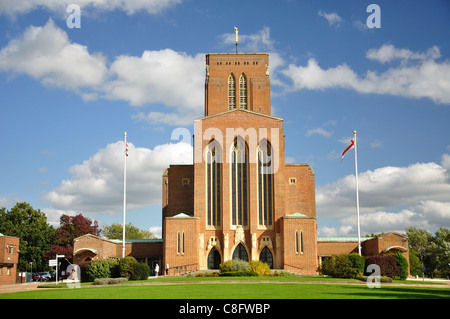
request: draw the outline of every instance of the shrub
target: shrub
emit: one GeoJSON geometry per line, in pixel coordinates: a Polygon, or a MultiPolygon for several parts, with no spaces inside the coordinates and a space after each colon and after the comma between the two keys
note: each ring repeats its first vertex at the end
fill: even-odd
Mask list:
{"type": "Polygon", "coordinates": [[[405,280],[408,276],[408,263],[406,259],[404,257],[402,253],[399,252],[395,254],[395,256],[397,264],[400,268],[399,272],[393,279],[405,280]]]}
{"type": "Polygon", "coordinates": [[[126,278],[121,277],[119,278],[96,278],[93,283],[93,285],[103,285],[118,284],[128,281],[128,279],[126,278]]]}
{"type": "Polygon", "coordinates": [[[333,255],[329,258],[325,259],[322,263],[321,271],[323,275],[327,275],[332,277],[341,278],[354,278],[356,271],[353,267],[348,255],[333,255]]]}
{"type": "Polygon", "coordinates": [[[130,280],[144,280],[148,279],[150,273],[150,269],[148,265],[144,263],[135,263],[133,264],[132,265],[132,276],[131,274],[130,280]]]}
{"type": "Polygon", "coordinates": [[[221,273],[230,272],[231,270],[231,266],[233,262],[234,261],[230,260],[225,262],[219,265],[219,269],[221,273]]]}
{"type": "Polygon", "coordinates": [[[248,271],[250,270],[250,266],[248,262],[242,260],[236,259],[232,260],[230,260],[226,262],[219,265],[220,272],[222,273],[229,272],[248,271]]]}
{"type": "Polygon", "coordinates": [[[264,262],[260,261],[253,261],[249,263],[250,269],[250,270],[256,273],[260,276],[269,276],[270,274],[270,268],[268,264],[264,262]]]}
{"type": "Polygon", "coordinates": [[[219,265],[220,272],[220,276],[263,276],[270,275],[270,270],[269,266],[265,263],[260,261],[256,261],[248,262],[237,259],[233,259],[235,260],[230,260],[219,265]]]}
{"type": "Polygon", "coordinates": [[[118,265],[118,261],[113,259],[102,259],[100,260],[92,261],[90,265],[91,266],[86,267],[86,274],[89,281],[93,281],[98,278],[106,278],[115,277],[116,273],[116,269],[118,265]]]}
{"type": "Polygon", "coordinates": [[[351,278],[356,278],[364,274],[365,262],[365,258],[362,256],[356,253],[352,253],[348,255],[347,255],[352,265],[352,268],[354,268],[354,276],[351,278]]]}
{"type": "MultiPolygon", "coordinates": [[[[387,276],[391,278],[393,278],[399,276],[401,269],[401,268],[397,263],[396,257],[392,256],[371,256],[366,258],[365,262],[366,268],[371,264],[377,264],[380,268],[381,276],[387,276]]],[[[367,273],[368,276],[371,273],[367,273]]]]}
{"type": "Polygon", "coordinates": [[[124,277],[129,278],[133,275],[133,264],[137,263],[136,259],[135,258],[131,256],[128,256],[121,259],[120,258],[119,265],[119,271],[120,277],[124,277]]]}
{"type": "MultiPolygon", "coordinates": [[[[391,283],[393,282],[392,278],[385,276],[371,276],[370,279],[371,280],[373,281],[374,279],[378,278],[380,283],[391,283]]],[[[369,280],[369,276],[361,276],[356,279],[366,282],[369,280]]]]}
{"type": "Polygon", "coordinates": [[[249,270],[242,270],[240,271],[232,271],[221,273],[220,276],[260,276],[255,271],[249,270]]]}

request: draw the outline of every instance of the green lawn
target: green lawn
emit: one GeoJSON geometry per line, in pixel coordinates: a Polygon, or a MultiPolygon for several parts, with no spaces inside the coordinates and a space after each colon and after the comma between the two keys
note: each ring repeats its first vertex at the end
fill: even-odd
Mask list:
{"type": "Polygon", "coordinates": [[[91,286],[85,285],[80,288],[57,288],[6,294],[0,294],[0,299],[429,299],[450,298],[450,288],[438,288],[403,286],[391,286],[381,284],[381,288],[369,288],[365,285],[324,283],[315,283],[303,282],[309,279],[296,280],[292,277],[269,277],[271,282],[256,282],[262,280],[261,277],[227,277],[218,281],[218,278],[185,278],[160,278],[130,285],[91,286]],[[177,281],[188,281],[185,283],[177,283],[177,281]],[[196,281],[207,281],[202,283],[196,283],[196,281]],[[229,282],[238,280],[242,282],[229,282]],[[144,284],[150,282],[154,284],[144,284]]]}

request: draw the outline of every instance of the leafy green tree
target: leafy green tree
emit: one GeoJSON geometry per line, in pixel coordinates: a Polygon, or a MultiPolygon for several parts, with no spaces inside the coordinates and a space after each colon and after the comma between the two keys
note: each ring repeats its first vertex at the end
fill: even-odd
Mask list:
{"type": "Polygon", "coordinates": [[[409,253],[410,272],[411,276],[420,276],[422,275],[421,268],[423,264],[422,263],[418,257],[417,254],[414,249],[410,248],[409,253]]]}
{"type": "MultiPolygon", "coordinates": [[[[134,226],[130,223],[125,225],[125,239],[155,239],[156,237],[154,234],[148,231],[142,230],[134,226]]],[[[115,223],[108,226],[104,226],[102,232],[104,236],[110,239],[123,239],[123,225],[119,223],[115,223]]]]}
{"type": "Polygon", "coordinates": [[[48,251],[51,245],[55,243],[55,229],[47,223],[47,218],[45,214],[38,209],[36,210],[29,204],[25,202],[17,203],[17,204],[8,211],[4,208],[0,208],[0,233],[6,235],[20,238],[18,269],[20,271],[29,271],[31,267],[30,263],[33,262],[33,271],[42,271],[48,269],[48,260],[43,257],[48,251]]]}
{"type": "Polygon", "coordinates": [[[432,239],[433,239],[432,235],[429,231],[422,229],[414,227],[406,227],[406,231],[409,241],[409,247],[415,250],[422,264],[429,253],[429,250],[431,246],[432,239]]]}
{"type": "Polygon", "coordinates": [[[450,274],[450,230],[442,227],[437,230],[433,239],[432,250],[432,254],[435,266],[435,275],[441,277],[448,277],[450,274]]]}
{"type": "Polygon", "coordinates": [[[450,275],[450,230],[447,228],[439,228],[436,232],[434,237],[429,231],[413,227],[409,227],[406,229],[409,240],[409,248],[414,250],[419,258],[421,263],[424,267],[426,276],[436,277],[434,276],[442,277],[446,277],[450,275]]]}

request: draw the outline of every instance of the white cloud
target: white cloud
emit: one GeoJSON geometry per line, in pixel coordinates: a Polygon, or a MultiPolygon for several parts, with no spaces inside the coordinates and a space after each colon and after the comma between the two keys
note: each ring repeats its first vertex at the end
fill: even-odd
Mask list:
{"type": "MultiPolygon", "coordinates": [[[[384,167],[371,171],[367,171],[359,174],[359,187],[361,226],[362,232],[367,233],[386,231],[403,231],[409,225],[435,230],[439,227],[449,227],[450,223],[450,173],[450,155],[444,154],[440,165],[436,163],[419,163],[410,165],[406,167],[384,167]]],[[[356,232],[356,209],[355,178],[353,174],[339,180],[316,189],[316,197],[317,217],[332,217],[340,219],[341,225],[349,227],[354,235],[356,232]]],[[[333,233],[332,229],[324,228],[323,233],[333,233]]],[[[344,232],[348,233],[349,229],[344,232]]]]}
{"type": "Polygon", "coordinates": [[[339,26],[342,21],[343,23],[343,20],[338,14],[334,12],[328,13],[324,12],[321,10],[319,10],[318,15],[325,18],[328,22],[330,26],[334,25],[339,26]]]}
{"type": "Polygon", "coordinates": [[[172,107],[181,107],[196,111],[201,110],[203,102],[204,77],[205,59],[203,54],[199,54],[195,56],[190,56],[185,53],[176,52],[170,49],[156,51],[145,51],[141,57],[129,56],[118,56],[111,65],[109,70],[112,78],[104,87],[105,97],[111,99],[118,99],[127,101],[132,105],[138,106],[148,103],[160,103],[172,107]]]}
{"type": "Polygon", "coordinates": [[[311,129],[307,131],[306,136],[308,137],[315,134],[322,135],[323,137],[327,137],[327,138],[331,136],[332,134],[333,133],[322,128],[314,128],[316,129],[311,129]]]}
{"type": "MultiPolygon", "coordinates": [[[[119,214],[123,206],[123,181],[124,147],[123,140],[115,143],[109,144],[83,163],[75,165],[69,168],[69,172],[73,175],[71,179],[63,180],[57,188],[45,195],[44,199],[50,203],[53,209],[79,211],[84,213],[119,214]]],[[[170,143],[157,146],[153,149],[138,148],[128,141],[129,153],[127,160],[127,210],[139,209],[149,205],[159,204],[161,196],[161,177],[164,170],[171,164],[187,164],[192,163],[192,148],[190,144],[181,142],[174,144],[170,143]]]]}
{"type": "Polygon", "coordinates": [[[292,81],[292,90],[306,89],[313,90],[323,90],[331,88],[340,88],[351,89],[361,93],[386,94],[411,98],[428,98],[439,104],[450,104],[450,65],[450,61],[437,62],[436,60],[440,55],[439,48],[434,46],[425,53],[414,53],[406,49],[397,49],[391,46],[382,46],[381,48],[368,50],[367,57],[373,60],[384,63],[397,59],[401,60],[400,65],[389,69],[381,73],[369,70],[362,77],[357,74],[345,63],[328,69],[322,69],[314,58],[309,59],[306,66],[298,66],[291,64],[281,72],[292,81]]]}
{"type": "Polygon", "coordinates": [[[0,50],[0,71],[16,74],[25,74],[41,81],[44,85],[71,90],[82,96],[86,101],[101,98],[125,101],[134,106],[141,106],[147,104],[160,104],[164,107],[156,112],[150,112],[146,117],[139,113],[138,117],[155,122],[169,123],[176,116],[176,123],[186,123],[201,115],[204,96],[204,54],[193,56],[168,49],[157,51],[144,51],[140,57],[124,55],[117,56],[108,67],[106,59],[101,53],[91,54],[87,47],[76,43],[71,43],[66,32],[60,28],[51,19],[42,27],[28,27],[22,36],[11,40],[5,47],[0,50]],[[169,107],[169,114],[163,112],[165,107],[169,107]]]}
{"type": "Polygon", "coordinates": [[[367,51],[366,56],[369,59],[377,61],[381,63],[385,63],[390,62],[397,59],[402,61],[415,60],[423,61],[426,60],[433,60],[437,59],[441,57],[440,49],[436,46],[434,46],[425,52],[413,52],[408,49],[396,49],[393,45],[389,44],[389,45],[386,44],[377,49],[371,49],[367,51]]]}
{"type": "Polygon", "coordinates": [[[105,58],[102,54],[98,53],[93,54],[89,53],[87,47],[75,43],[71,43],[66,32],[56,26],[51,18],[44,27],[39,27],[29,26],[20,38],[12,39],[0,52],[0,71],[11,72],[17,74],[26,74],[32,77],[40,80],[46,85],[76,90],[88,88],[94,88],[103,84],[106,78],[107,69],[105,63],[105,58]]]}
{"type": "MultiPolygon", "coordinates": [[[[247,34],[240,29],[238,39],[239,44],[238,48],[239,48],[243,51],[251,52],[270,51],[274,50],[274,41],[270,37],[270,27],[263,27],[263,29],[256,33],[252,34],[247,34]]],[[[227,46],[231,45],[235,45],[235,33],[234,32],[230,33],[225,33],[217,37],[222,44],[227,46]]]]}
{"type": "Polygon", "coordinates": [[[80,6],[81,10],[91,10],[108,11],[121,10],[130,15],[141,11],[146,12],[149,14],[157,14],[177,4],[181,3],[182,0],[107,0],[78,0],[74,2],[73,0],[22,0],[18,1],[0,1],[0,15],[3,14],[14,16],[20,14],[24,14],[37,9],[44,8],[52,11],[65,13],[68,5],[75,3],[80,6]]]}

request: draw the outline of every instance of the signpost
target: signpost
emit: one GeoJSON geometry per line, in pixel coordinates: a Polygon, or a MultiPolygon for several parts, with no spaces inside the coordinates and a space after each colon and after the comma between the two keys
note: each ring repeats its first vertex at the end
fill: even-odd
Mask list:
{"type": "Polygon", "coordinates": [[[55,260],[50,260],[49,263],[55,261],[56,269],[56,281],[55,283],[57,286],[58,282],[58,258],[63,258],[66,256],[64,255],[58,255],[57,253],[56,258],[55,260]]]}

